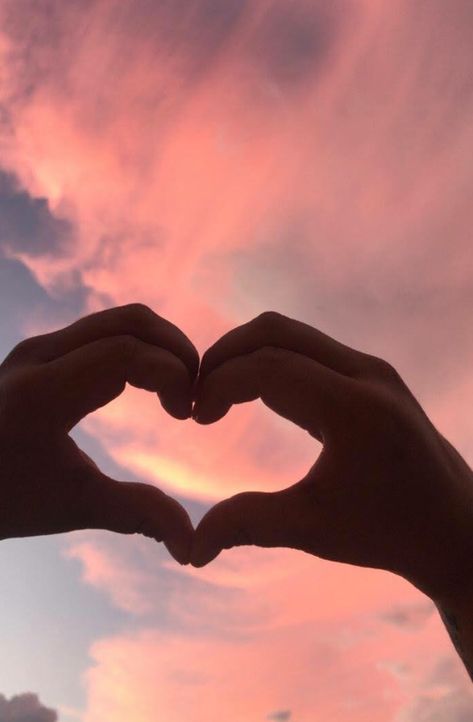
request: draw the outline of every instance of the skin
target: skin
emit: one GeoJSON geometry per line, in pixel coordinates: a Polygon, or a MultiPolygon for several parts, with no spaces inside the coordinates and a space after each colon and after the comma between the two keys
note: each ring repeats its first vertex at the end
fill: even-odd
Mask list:
{"type": "Polygon", "coordinates": [[[199,359],[194,346],[179,329],[138,303],[90,315],[62,330],[26,340],[13,349],[0,367],[0,539],[57,533],[89,528],[99,528],[127,534],[140,533],[163,542],[180,563],[188,563],[193,531],[189,516],[180,504],[155,487],[139,483],[119,482],[106,476],[69,436],[69,431],[86,415],[111,401],[124,390],[126,383],[157,393],[164,408],[177,419],[190,418],[192,403],[192,386],[197,374],[199,359]]]}
{"type": "Polygon", "coordinates": [[[386,361],[347,347],[310,326],[270,311],[222,336],[203,356],[193,415],[198,424],[212,424],[224,417],[232,405],[260,398],[272,411],[293,422],[323,444],[322,451],[303,479],[286,489],[272,493],[244,492],[215,505],[203,518],[196,531],[190,563],[199,568],[208,563],[224,549],[244,544],[294,548],[327,559],[361,566],[384,569],[402,576],[435,601],[451,636],[471,675],[473,671],[473,630],[471,610],[473,601],[473,472],[452,445],[436,429],[395,369],[386,361]]]}
{"type": "Polygon", "coordinates": [[[270,311],[221,337],[204,355],[196,384],[199,360],[195,347],[180,330],[142,305],[134,304],[90,315],[61,330],[19,343],[0,366],[0,539],[57,533],[97,527],[125,534],[141,533],[164,543],[177,561],[201,567],[232,546],[251,544],[267,547],[291,547],[327,559],[398,573],[434,600],[456,648],[473,680],[473,473],[454,447],[437,431],[395,369],[383,360],[350,348],[307,325],[270,311]],[[209,424],[220,420],[234,404],[259,398],[274,412],[294,422],[324,446],[307,475],[288,488],[274,493],[245,492],[219,503],[206,514],[195,531],[183,506],[153,486],[114,480],[103,474],[69,436],[70,430],[89,413],[108,403],[123,391],[127,383],[157,394],[164,408],[174,417],[209,424]]]}

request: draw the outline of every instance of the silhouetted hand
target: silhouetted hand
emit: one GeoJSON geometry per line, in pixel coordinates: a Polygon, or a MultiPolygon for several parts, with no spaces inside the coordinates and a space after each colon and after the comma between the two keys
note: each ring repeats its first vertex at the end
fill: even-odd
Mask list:
{"type": "Polygon", "coordinates": [[[190,519],[180,504],[156,488],[147,484],[119,482],[104,475],[67,434],[86,415],[111,401],[124,390],[126,383],[157,393],[164,408],[177,419],[190,418],[192,402],[191,389],[197,373],[199,360],[195,348],[182,332],[144,306],[134,304],[94,314],[80,320],[63,330],[29,339],[19,344],[0,365],[0,538],[20,537],[55,533],[88,528],[100,528],[128,534],[141,533],[164,543],[179,562],[188,561],[193,529],[190,519]]]}
{"type": "Polygon", "coordinates": [[[435,599],[472,580],[473,542],[473,473],[458,453],[435,428],[396,371],[387,362],[341,344],[309,326],[270,311],[225,335],[203,355],[194,416],[199,423],[210,424],[222,418],[233,404],[260,398],[270,409],[300,426],[323,444],[322,452],[308,474],[292,487],[274,493],[244,492],[220,503],[208,512],[197,528],[191,560],[195,566],[205,565],[223,549],[242,544],[297,548],[326,559],[388,570],[401,575],[435,599]]]}

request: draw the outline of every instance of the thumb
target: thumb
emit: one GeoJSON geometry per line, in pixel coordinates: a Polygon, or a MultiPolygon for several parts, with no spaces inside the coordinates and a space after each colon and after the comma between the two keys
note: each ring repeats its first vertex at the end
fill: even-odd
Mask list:
{"type": "Polygon", "coordinates": [[[189,515],[179,502],[155,487],[147,484],[135,482],[120,482],[107,478],[100,480],[99,489],[94,489],[94,497],[86,523],[87,528],[98,528],[126,534],[138,533],[164,543],[173,557],[181,564],[188,564],[194,530],[189,515]]]}
{"type": "Polygon", "coordinates": [[[247,492],[238,494],[217,504],[206,513],[196,529],[190,557],[191,564],[196,567],[202,567],[214,559],[224,549],[244,545],[255,545],[263,547],[292,546],[296,545],[301,512],[302,510],[294,487],[277,492],[247,492]]]}

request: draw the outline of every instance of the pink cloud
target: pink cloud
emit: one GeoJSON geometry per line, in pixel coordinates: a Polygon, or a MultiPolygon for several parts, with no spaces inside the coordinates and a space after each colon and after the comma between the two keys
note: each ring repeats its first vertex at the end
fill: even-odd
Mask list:
{"type": "MultiPolygon", "coordinates": [[[[88,533],[85,539],[67,548],[66,556],[80,561],[83,581],[105,592],[116,606],[134,614],[156,614],[165,608],[167,619],[170,615],[178,626],[203,625],[218,632],[224,626],[269,629],[324,619],[328,621],[363,615],[377,615],[382,609],[391,607],[394,599],[403,608],[420,606],[418,623],[433,610],[432,603],[401,578],[387,572],[334,563],[288,549],[267,550],[243,547],[224,552],[209,566],[198,570],[191,567],[178,567],[160,546],[141,538],[118,538],[88,533]],[[188,608],[186,589],[192,590],[192,610],[188,608]]],[[[402,617],[397,621],[395,607],[387,622],[402,624],[402,617]]],[[[416,627],[415,614],[411,622],[416,627]]]]}
{"type": "Polygon", "coordinates": [[[438,640],[440,629],[434,620],[418,632],[403,635],[398,629],[386,632],[369,623],[347,625],[343,623],[293,626],[253,634],[251,638],[214,639],[210,636],[169,634],[148,629],[95,643],[92,652],[95,664],[88,673],[86,680],[89,704],[84,722],[96,722],[107,710],[117,721],[134,718],[147,722],[160,715],[172,722],[185,718],[191,722],[224,718],[232,722],[242,719],[265,720],[274,710],[289,709],[295,719],[305,722],[313,719],[314,709],[322,718],[362,722],[375,716],[381,722],[408,718],[405,712],[417,703],[416,690],[423,686],[425,700],[447,700],[454,689],[465,698],[468,694],[468,681],[459,661],[451,656],[449,664],[455,670],[456,684],[444,677],[442,686],[432,678],[437,662],[438,640]]]}
{"type": "Polygon", "coordinates": [[[154,601],[143,594],[143,585],[145,581],[145,574],[135,565],[124,566],[121,559],[111,551],[104,553],[100,546],[89,541],[83,541],[70,545],[65,553],[68,558],[80,560],[82,564],[82,578],[85,583],[100,589],[106,589],[114,604],[119,608],[132,614],[144,614],[154,608],[154,601]]]}
{"type": "Polygon", "coordinates": [[[237,549],[224,554],[213,564],[202,570],[180,568],[156,555],[155,546],[139,540],[140,575],[136,575],[137,559],[120,544],[120,564],[116,564],[116,540],[109,537],[109,543],[100,542],[99,564],[94,544],[77,544],[71,555],[83,563],[84,579],[106,593],[119,608],[126,609],[130,584],[135,597],[130,611],[146,618],[146,629],[134,629],[96,643],[91,651],[94,664],[86,674],[87,700],[84,722],[94,722],[107,710],[118,722],[133,715],[144,722],[160,713],[168,719],[215,720],[224,708],[227,720],[264,719],[274,710],[291,709],[295,719],[310,720],[315,710],[325,717],[359,722],[374,714],[382,722],[405,719],[423,700],[437,700],[438,706],[467,704],[469,679],[454,651],[432,603],[403,580],[384,572],[333,564],[288,550],[237,549]],[[455,683],[434,669],[442,656],[449,656],[455,683]],[[174,577],[171,594],[167,574],[174,577]]]}
{"type": "MultiPolygon", "coordinates": [[[[49,292],[59,297],[78,282],[88,289],[84,311],[140,299],[184,328],[202,351],[225,330],[271,306],[302,318],[353,346],[385,356],[397,364],[441,429],[472,459],[471,441],[471,220],[471,4],[380,3],[292,3],[286,12],[278,2],[226,3],[198,3],[114,2],[50,3],[4,1],[0,8],[0,100],[7,119],[0,127],[2,165],[16,174],[30,194],[47,198],[51,212],[72,222],[75,240],[61,253],[28,254],[11,249],[49,292]]],[[[104,591],[115,605],[141,619],[166,610],[185,631],[171,635],[156,628],[99,642],[94,649],[95,664],[88,676],[89,701],[86,720],[155,719],[157,709],[168,720],[263,718],[278,710],[290,709],[295,719],[392,720],[399,709],[412,716],[429,663],[448,648],[446,634],[434,616],[409,633],[393,622],[368,622],[396,604],[417,604],[419,594],[393,575],[327,563],[294,553],[239,550],[225,555],[208,569],[172,571],[163,561],[116,540],[108,548],[92,538],[71,547],[70,556],[81,561],[84,581],[104,591]]],[[[132,390],[85,423],[121,465],[172,492],[207,503],[243,489],[279,489],[302,476],[320,448],[304,434],[256,406],[234,409],[217,427],[204,428],[167,419],[153,397],[132,390]]],[[[52,322],[33,313],[26,334],[46,329],[52,322]]]]}
{"type": "Polygon", "coordinates": [[[219,719],[223,709],[229,722],[245,719],[264,719],[274,710],[289,709],[297,720],[312,720],[314,711],[329,718],[360,722],[375,714],[379,722],[406,721],[420,705],[459,710],[468,703],[469,679],[452,647],[432,603],[395,575],[325,562],[292,551],[246,549],[232,550],[204,570],[181,569],[157,556],[154,545],[138,542],[141,576],[136,575],[136,561],[123,545],[118,566],[114,541],[101,542],[98,565],[96,548],[90,542],[77,544],[71,556],[82,561],[86,580],[106,593],[122,610],[127,608],[130,584],[135,596],[131,610],[148,618],[144,629],[135,629],[95,643],[90,653],[94,661],[86,675],[87,703],[84,722],[96,722],[106,711],[116,720],[136,718],[146,722],[160,714],[170,720],[219,719]],[[170,594],[166,574],[174,575],[178,592],[170,594]],[[442,672],[441,657],[449,658],[449,675],[442,672]]]}

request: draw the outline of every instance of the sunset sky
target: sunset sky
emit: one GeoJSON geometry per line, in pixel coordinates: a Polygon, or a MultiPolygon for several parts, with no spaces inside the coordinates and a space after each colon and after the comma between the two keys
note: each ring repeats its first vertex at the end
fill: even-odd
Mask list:
{"type": "MultiPolygon", "coordinates": [[[[397,368],[440,431],[473,463],[473,253],[471,249],[473,220],[473,2],[465,0],[0,0],[0,357],[22,338],[61,327],[92,311],[139,300],[182,328],[202,352],[224,332],[269,308],[302,320],[355,348],[386,358],[397,368]]],[[[462,722],[473,719],[472,686],[430,599],[394,574],[329,562],[292,550],[241,548],[227,551],[206,568],[180,567],[161,546],[148,539],[95,531],[0,542],[0,720],[51,722],[57,709],[60,722],[462,722]]],[[[152,394],[128,388],[121,398],[85,420],[72,434],[108,475],[155,484],[182,501],[196,523],[213,503],[240,490],[278,490],[301,478],[320,452],[320,444],[258,403],[236,407],[217,425],[203,426],[169,417],[152,394]]]]}

